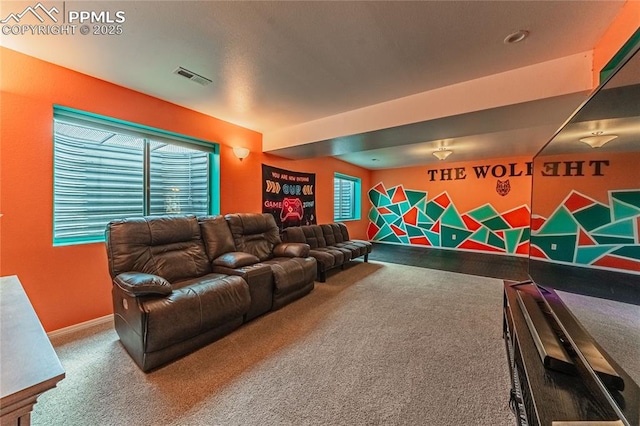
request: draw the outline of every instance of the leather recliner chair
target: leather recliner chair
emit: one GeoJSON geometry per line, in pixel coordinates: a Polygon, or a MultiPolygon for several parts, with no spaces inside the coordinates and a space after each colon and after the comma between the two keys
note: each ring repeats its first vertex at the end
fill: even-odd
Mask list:
{"type": "Polygon", "coordinates": [[[227,214],[225,218],[229,225],[237,251],[248,253],[257,257],[261,263],[269,265],[272,269],[274,282],[272,309],[277,309],[309,293],[314,287],[314,282],[316,275],[316,259],[308,256],[309,248],[308,244],[292,243],[283,243],[280,238],[278,227],[273,216],[269,214],[247,213],[240,213],[236,214],[227,214]]]}

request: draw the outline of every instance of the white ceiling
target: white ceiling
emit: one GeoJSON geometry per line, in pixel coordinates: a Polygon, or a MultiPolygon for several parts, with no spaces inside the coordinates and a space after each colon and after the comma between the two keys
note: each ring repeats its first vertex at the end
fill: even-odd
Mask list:
{"type": "MultiPolygon", "coordinates": [[[[123,35],[25,36],[0,36],[1,45],[267,134],[364,107],[591,50],[623,6],[624,1],[540,1],[306,2],[206,2],[145,1],[127,2],[95,1],[42,2],[47,7],[55,5],[61,10],[124,11],[123,35]],[[180,65],[214,81],[204,87],[171,73],[180,65]],[[530,30],[530,37],[517,45],[505,45],[502,40],[511,32],[521,29],[530,30]]],[[[585,97],[585,92],[514,107],[529,109],[535,117],[515,129],[509,122],[513,115],[508,108],[498,108],[485,113],[506,126],[482,127],[483,115],[477,115],[476,125],[462,117],[433,120],[429,123],[402,130],[402,137],[381,142],[360,137],[365,143],[344,143],[338,158],[369,168],[395,167],[436,160],[415,155],[422,141],[428,150],[444,142],[431,136],[447,134],[456,120],[466,121],[464,132],[446,142],[456,143],[458,160],[532,154],[543,145],[585,97]],[[465,156],[465,145],[476,147],[465,156]],[[519,147],[503,141],[518,141],[519,147]]],[[[335,137],[323,141],[310,139],[276,153],[294,158],[334,154],[335,137]]],[[[0,19],[17,12],[36,2],[0,2],[0,19]]]]}

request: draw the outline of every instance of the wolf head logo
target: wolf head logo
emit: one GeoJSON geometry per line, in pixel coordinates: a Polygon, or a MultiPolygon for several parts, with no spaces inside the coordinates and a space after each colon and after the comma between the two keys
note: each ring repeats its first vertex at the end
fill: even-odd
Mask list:
{"type": "Polygon", "coordinates": [[[496,187],[496,191],[499,195],[504,196],[506,196],[510,191],[510,182],[508,179],[504,181],[502,181],[498,179],[497,182],[496,187]]]}

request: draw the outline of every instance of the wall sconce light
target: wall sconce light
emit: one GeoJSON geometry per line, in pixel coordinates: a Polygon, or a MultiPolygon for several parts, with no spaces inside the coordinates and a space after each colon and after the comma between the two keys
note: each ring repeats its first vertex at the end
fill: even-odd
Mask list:
{"type": "Polygon", "coordinates": [[[602,131],[592,132],[592,136],[585,137],[580,139],[581,142],[585,143],[593,148],[599,148],[618,137],[617,135],[604,135],[602,131]]]}
{"type": "Polygon", "coordinates": [[[242,147],[233,147],[233,151],[235,156],[241,161],[248,156],[250,152],[249,149],[242,147]]]}
{"type": "Polygon", "coordinates": [[[443,147],[442,147],[432,153],[432,154],[440,160],[444,160],[450,155],[454,152],[443,147]]]}

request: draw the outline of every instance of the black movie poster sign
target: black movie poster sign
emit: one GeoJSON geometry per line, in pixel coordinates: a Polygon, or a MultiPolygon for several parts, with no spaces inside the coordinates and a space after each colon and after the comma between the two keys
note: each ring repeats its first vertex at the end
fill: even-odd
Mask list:
{"type": "Polygon", "coordinates": [[[315,191],[315,174],[285,170],[262,164],[263,213],[272,213],[281,231],[285,227],[316,224],[315,191]]]}

